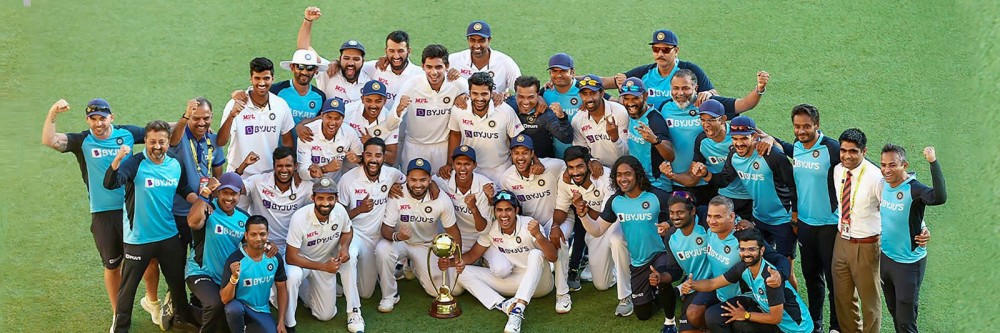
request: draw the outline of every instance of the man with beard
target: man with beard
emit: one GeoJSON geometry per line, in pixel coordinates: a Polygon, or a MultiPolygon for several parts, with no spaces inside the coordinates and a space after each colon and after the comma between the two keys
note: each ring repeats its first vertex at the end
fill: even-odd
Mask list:
{"type": "Polygon", "coordinates": [[[365,143],[360,167],[352,169],[345,174],[338,183],[338,202],[345,207],[352,222],[353,238],[349,251],[350,258],[357,261],[358,286],[360,297],[368,299],[372,296],[379,276],[380,263],[376,261],[375,251],[377,243],[382,239],[380,232],[388,201],[393,187],[404,183],[405,177],[399,170],[384,163],[385,159],[386,146],[382,139],[376,138],[369,138],[365,143]]]}
{"type": "Polygon", "coordinates": [[[428,160],[433,171],[446,167],[450,162],[448,155],[449,135],[448,126],[455,98],[468,92],[467,82],[463,80],[447,81],[445,74],[449,67],[447,48],[434,44],[426,47],[422,54],[422,62],[425,75],[421,77],[415,77],[404,83],[399,91],[400,96],[392,108],[391,116],[405,123],[413,124],[409,128],[402,126],[405,136],[401,155],[403,161],[411,161],[419,157],[428,160]]]}
{"type": "Polygon", "coordinates": [[[516,79],[514,85],[515,95],[507,99],[507,105],[516,110],[518,119],[524,129],[523,133],[532,138],[536,143],[535,152],[539,158],[550,158],[557,156],[553,145],[557,142],[568,146],[572,141],[572,128],[568,117],[558,105],[553,104],[553,108],[547,108],[544,100],[539,94],[540,84],[538,79],[532,76],[521,76],[516,79]]]}
{"type": "Polygon", "coordinates": [[[348,170],[356,166],[359,161],[358,155],[361,150],[360,138],[355,130],[349,127],[343,126],[345,115],[345,102],[337,96],[324,101],[319,116],[322,120],[305,125],[315,133],[319,133],[310,143],[300,139],[297,146],[298,160],[308,160],[310,163],[300,163],[298,171],[302,179],[309,180],[325,177],[338,181],[341,175],[348,170]]]}
{"type": "Polygon", "coordinates": [[[269,235],[269,224],[265,218],[255,214],[247,220],[244,235],[244,244],[228,257],[224,265],[223,277],[228,277],[228,282],[219,293],[225,308],[226,318],[231,332],[269,332],[286,333],[285,322],[286,307],[289,302],[286,286],[285,264],[282,256],[266,257],[265,253],[269,235]],[[276,290],[276,306],[278,314],[277,322],[271,315],[268,300],[272,289],[276,290]]]}
{"type": "Polygon", "coordinates": [[[882,221],[884,239],[881,244],[882,254],[880,259],[882,287],[886,296],[886,303],[895,325],[896,332],[917,332],[917,318],[920,290],[926,265],[926,245],[928,234],[923,218],[926,206],[945,204],[947,197],[944,178],[933,147],[926,147],[923,151],[924,157],[930,164],[930,171],[934,188],[929,187],[916,180],[916,175],[907,172],[908,164],[904,147],[889,143],[883,147],[881,155],[881,170],[885,180],[881,192],[880,216],[882,221]]]}
{"type": "MultiPolygon", "coordinates": [[[[250,214],[263,216],[268,220],[270,237],[277,245],[281,254],[285,253],[287,235],[291,217],[294,212],[311,201],[311,184],[303,181],[296,171],[298,164],[295,153],[290,147],[277,147],[272,153],[273,171],[266,173],[252,176],[244,179],[244,193],[250,203],[250,214]]],[[[252,152],[237,169],[236,173],[240,173],[248,166],[258,162],[257,154],[252,152]]]]}
{"type": "MultiPolygon", "coordinates": [[[[691,70],[681,69],[674,74],[671,83],[671,100],[657,106],[667,123],[675,153],[675,157],[671,163],[672,170],[676,173],[682,173],[688,171],[693,160],[695,140],[702,131],[698,107],[696,103],[698,85],[697,76],[691,70]]],[[[769,80],[769,73],[761,71],[757,73],[757,86],[745,96],[739,99],[717,96],[708,97],[719,102],[724,106],[725,114],[730,119],[743,112],[754,108],[759,102],[769,80]]],[[[693,194],[698,202],[706,202],[716,195],[715,188],[701,182],[694,186],[685,186],[675,181],[674,184],[677,190],[682,190],[693,194]]]]}
{"type": "Polygon", "coordinates": [[[291,110],[292,117],[295,124],[299,124],[306,120],[316,117],[322,103],[328,97],[323,91],[310,83],[316,74],[325,70],[327,66],[313,50],[299,49],[294,52],[291,61],[283,61],[278,64],[283,69],[291,71],[292,78],[271,86],[270,91],[285,100],[291,110]]]}
{"type": "Polygon", "coordinates": [[[557,277],[565,276],[571,291],[581,290],[580,277],[580,267],[583,251],[589,249],[590,267],[595,288],[605,291],[617,282],[618,305],[615,314],[619,316],[630,316],[633,311],[628,266],[629,261],[627,249],[619,226],[615,225],[601,237],[586,236],[586,229],[575,228],[580,215],[586,214],[595,219],[603,210],[614,189],[609,178],[610,170],[602,165],[603,171],[599,177],[591,173],[589,166],[592,159],[587,148],[574,145],[566,150],[563,158],[569,178],[568,182],[564,179],[558,183],[558,192],[549,239],[558,251],[558,256],[568,256],[570,251],[567,242],[568,236],[573,231],[585,235],[584,239],[577,238],[573,241],[586,243],[586,247],[581,246],[572,248],[573,256],[568,260],[561,260],[557,269],[557,277]]]}
{"type": "Polygon", "coordinates": [[[710,97],[718,94],[708,77],[698,65],[688,61],[682,61],[678,59],[679,50],[678,37],[670,30],[658,30],[652,34],[652,41],[649,43],[655,63],[637,67],[625,73],[620,73],[611,78],[603,78],[605,88],[617,88],[622,86],[627,78],[640,78],[644,83],[644,87],[648,89],[647,94],[651,105],[658,106],[671,99],[672,91],[671,81],[674,75],[681,70],[689,70],[701,84],[697,90],[697,104],[703,102],[710,97]]]}
{"type": "MultiPolygon", "coordinates": [[[[121,279],[121,261],[123,257],[123,231],[122,226],[125,189],[108,190],[98,185],[103,183],[103,175],[113,160],[121,145],[127,145],[131,150],[132,144],[144,142],[145,129],[131,125],[113,125],[114,116],[108,103],[104,99],[98,98],[89,102],[85,110],[86,119],[89,129],[78,133],[56,133],[56,117],[70,109],[69,103],[62,99],[54,103],[48,113],[42,129],[42,144],[62,153],[72,152],[77,159],[84,183],[87,187],[92,218],[91,231],[104,268],[104,282],[113,314],[116,310],[116,302],[121,279]]],[[[144,277],[147,295],[142,299],[141,304],[151,315],[152,321],[159,326],[161,313],[157,292],[159,273],[155,264],[151,264],[144,277]]]]}
{"type": "Polygon", "coordinates": [[[384,157],[386,163],[390,165],[396,165],[397,148],[399,137],[399,123],[390,123],[389,111],[386,107],[387,93],[386,86],[378,81],[372,80],[365,83],[361,91],[362,95],[361,100],[348,103],[345,109],[345,123],[357,131],[362,143],[366,142],[371,138],[378,138],[384,141],[386,146],[384,157]]]}
{"type": "Polygon", "coordinates": [[[376,80],[383,84],[387,87],[387,98],[386,105],[395,105],[400,89],[405,82],[414,77],[420,77],[423,72],[420,67],[412,63],[409,59],[410,54],[412,50],[408,33],[404,31],[397,30],[389,33],[386,38],[385,45],[385,54],[378,59],[365,62],[362,68],[362,73],[373,80],[376,80]]]}
{"type": "MultiPolygon", "coordinates": [[[[223,121],[218,134],[218,146],[224,146],[234,139],[227,156],[228,161],[244,161],[253,152],[269,152],[280,146],[293,147],[294,141],[292,134],[294,123],[290,109],[284,100],[269,91],[273,80],[273,64],[269,59],[260,57],[250,61],[250,71],[251,87],[246,90],[236,90],[231,95],[232,99],[227,103],[224,112],[227,116],[223,121]]],[[[263,155],[263,163],[251,165],[237,173],[244,178],[269,171],[266,166],[271,165],[270,155],[263,155]]],[[[236,166],[231,163],[227,166],[227,172],[235,172],[236,166]]]]}
{"type": "Polygon", "coordinates": [[[542,232],[538,221],[518,214],[520,206],[513,193],[501,190],[493,199],[495,206],[493,214],[497,222],[479,237],[472,248],[463,255],[463,260],[474,262],[493,248],[514,266],[512,273],[505,277],[499,277],[491,273],[489,268],[472,266],[466,267],[458,279],[458,283],[468,290],[474,296],[489,310],[498,310],[509,316],[503,332],[512,333],[520,332],[525,310],[531,299],[548,294],[553,289],[552,275],[548,273],[548,262],[553,262],[557,256],[555,249],[542,232]],[[506,295],[514,297],[504,299],[506,295]]]}
{"type": "Polygon", "coordinates": [[[579,111],[571,120],[574,134],[573,145],[582,146],[589,148],[594,158],[607,167],[611,166],[618,157],[628,154],[628,128],[619,128],[619,126],[628,126],[628,113],[622,105],[607,99],[599,77],[590,73],[577,81],[576,86],[579,91],[579,97],[582,103],[579,111]]]}
{"type": "Polygon", "coordinates": [[[312,194],[314,204],[305,206],[293,214],[287,240],[287,284],[290,300],[285,318],[288,330],[293,331],[296,324],[295,312],[299,295],[315,318],[321,321],[328,321],[336,315],[336,295],[337,275],[340,275],[347,307],[349,311],[347,320],[349,332],[364,331],[364,321],[361,315],[357,284],[356,260],[349,255],[349,250],[353,232],[351,220],[343,206],[338,204],[338,186],[332,178],[323,177],[314,180],[312,194]]]}
{"type": "MultiPolygon", "coordinates": [[[[494,90],[494,80],[489,74],[482,72],[472,74],[468,80],[471,103],[465,108],[453,107],[451,111],[452,115],[448,125],[450,132],[448,143],[449,151],[455,151],[459,145],[466,145],[478,150],[491,152],[477,160],[477,171],[494,181],[498,181],[511,164],[509,156],[509,140],[521,133],[523,129],[513,110],[506,104],[494,105],[490,99],[494,90]]],[[[452,165],[442,166],[439,176],[446,179],[451,178],[452,165]]]]}
{"type": "Polygon", "coordinates": [[[622,85],[620,89],[620,100],[627,111],[629,118],[627,127],[628,135],[628,149],[629,155],[634,156],[640,161],[652,185],[665,191],[670,191],[672,187],[671,181],[665,177],[657,167],[665,161],[671,161],[675,158],[669,131],[665,120],[659,111],[647,104],[647,93],[642,80],[635,78],[628,78],[622,85]]]}
{"type": "Polygon", "coordinates": [[[740,295],[729,299],[724,303],[714,306],[705,314],[710,332],[776,332],[801,333],[811,332],[813,328],[812,320],[799,295],[789,282],[785,281],[778,287],[773,287],[767,284],[766,280],[776,273],[774,265],[763,259],[766,245],[763,237],[757,229],[747,229],[736,233],[741,261],[735,264],[723,275],[708,279],[694,280],[693,276],[680,286],[681,293],[689,293],[693,291],[707,292],[738,283],[740,295]]]}
{"type": "MultiPolygon", "coordinates": [[[[223,147],[217,145],[217,137],[210,129],[212,118],[212,104],[202,96],[188,101],[184,115],[177,121],[177,128],[182,130],[175,130],[171,133],[169,153],[173,155],[182,165],[188,178],[186,182],[192,192],[198,193],[207,185],[210,178],[219,178],[223,173],[223,166],[226,162],[223,147]]],[[[183,197],[176,195],[174,201],[172,212],[183,242],[190,245],[192,239],[192,233],[187,218],[191,205],[183,197]]]]}
{"type": "Polygon", "coordinates": [[[449,55],[449,63],[454,64],[453,70],[464,79],[468,79],[475,73],[486,73],[495,80],[495,90],[502,100],[506,99],[509,95],[509,89],[514,87],[516,78],[521,76],[520,68],[511,57],[499,51],[493,50],[490,46],[491,40],[491,27],[484,21],[478,20],[470,23],[467,29],[467,41],[470,49],[457,52],[449,55]]]}
{"type": "MultiPolygon", "coordinates": [[[[362,85],[370,79],[360,71],[364,63],[365,49],[361,43],[352,39],[343,43],[339,50],[340,56],[329,72],[326,67],[317,72],[317,85],[325,94],[325,98],[338,97],[349,103],[360,99],[360,92],[362,85]]],[[[318,7],[309,7],[305,10],[304,19],[297,34],[297,49],[313,50],[311,43],[311,33],[313,22],[321,17],[322,13],[318,7]]]]}
{"type": "Polygon", "coordinates": [[[168,292],[172,299],[167,302],[172,308],[173,318],[166,316],[160,319],[165,321],[186,329],[194,329],[195,321],[189,310],[184,283],[184,245],[179,235],[174,218],[170,214],[174,193],[179,194],[192,204],[200,198],[188,187],[185,171],[178,160],[166,154],[168,146],[169,126],[165,121],[155,120],[145,126],[145,151],[122,161],[130,152],[129,146],[122,144],[113,161],[105,173],[103,184],[106,189],[125,187],[124,222],[124,258],[121,288],[118,293],[116,313],[112,332],[128,332],[131,323],[132,307],[137,287],[151,259],[156,257],[169,288],[168,292]],[[136,179],[143,183],[136,187],[136,179]]]}

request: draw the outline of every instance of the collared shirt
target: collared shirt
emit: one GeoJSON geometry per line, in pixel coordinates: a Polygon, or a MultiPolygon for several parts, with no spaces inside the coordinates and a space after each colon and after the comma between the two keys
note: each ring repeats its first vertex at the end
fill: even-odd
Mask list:
{"type": "MultiPolygon", "coordinates": [[[[185,128],[185,133],[177,146],[170,147],[168,151],[181,163],[187,177],[187,184],[190,190],[197,193],[201,185],[201,177],[213,177],[212,168],[220,167],[227,162],[223,147],[217,146],[217,139],[214,133],[208,132],[199,140],[194,138],[189,129],[185,128]],[[194,146],[194,152],[191,151],[194,146]]],[[[192,205],[183,197],[175,195],[172,212],[176,216],[187,216],[192,205]]]]}
{"type": "MultiPolygon", "coordinates": [[[[866,159],[852,170],[852,190],[851,223],[849,233],[849,238],[864,238],[881,234],[881,217],[879,212],[881,184],[882,177],[879,167],[866,159]]],[[[838,199],[838,221],[840,220],[843,209],[841,202],[842,192],[847,170],[839,163],[834,170],[834,182],[838,199]]]]}
{"type": "Polygon", "coordinates": [[[521,214],[536,219],[544,227],[550,226],[556,202],[558,187],[566,164],[561,160],[549,158],[540,158],[541,162],[545,168],[545,172],[539,176],[529,172],[527,177],[523,177],[519,174],[515,165],[510,166],[504,173],[500,181],[501,188],[513,192],[521,205],[521,214]]]}
{"type": "Polygon", "coordinates": [[[290,80],[273,84],[270,91],[275,94],[284,99],[291,111],[294,123],[297,124],[306,119],[316,117],[323,103],[326,99],[326,94],[314,85],[309,85],[305,95],[301,95],[290,80]]]}
{"type": "Polygon", "coordinates": [[[388,114],[391,111],[387,109],[388,106],[384,107],[373,123],[364,117],[365,107],[361,101],[356,101],[346,105],[346,113],[344,123],[357,131],[359,137],[363,137],[367,132],[368,136],[381,138],[387,145],[398,144],[399,136],[399,122],[390,122],[388,114]]]}
{"type": "Polygon", "coordinates": [[[531,250],[540,248],[535,245],[536,239],[532,236],[528,230],[527,225],[533,218],[520,215],[516,215],[515,228],[513,234],[504,234],[501,230],[500,223],[493,223],[478,237],[476,242],[480,245],[486,248],[493,246],[510,261],[515,268],[520,270],[527,269],[528,265],[528,258],[531,250]]]}
{"type": "Polygon", "coordinates": [[[521,73],[520,69],[514,60],[509,56],[501,52],[494,49],[490,49],[488,64],[484,68],[479,68],[472,62],[471,55],[471,50],[467,49],[449,55],[449,64],[454,68],[458,70],[462,79],[466,80],[477,72],[487,72],[492,77],[495,84],[495,91],[500,92],[506,92],[510,89],[513,89],[516,78],[520,77],[521,73]]]}
{"type": "Polygon", "coordinates": [[[311,261],[324,262],[333,257],[336,253],[342,233],[352,232],[352,224],[347,212],[342,205],[335,203],[327,221],[319,221],[315,212],[315,204],[310,204],[301,208],[292,215],[287,236],[287,245],[299,249],[299,254],[311,261]]]}
{"type": "Polygon", "coordinates": [[[269,223],[269,239],[275,242],[283,252],[285,248],[288,230],[292,214],[301,207],[311,202],[312,188],[312,182],[302,181],[296,185],[293,178],[292,184],[287,191],[281,192],[275,183],[274,172],[270,172],[263,174],[255,175],[244,179],[244,187],[247,198],[251,201],[249,213],[253,215],[263,215],[269,223]]]}
{"type": "Polygon", "coordinates": [[[449,130],[460,133],[462,144],[470,146],[477,151],[477,165],[482,168],[491,168],[510,164],[510,139],[515,137],[524,130],[515,112],[505,103],[496,108],[491,101],[487,101],[488,108],[486,113],[482,118],[472,111],[472,102],[470,101],[465,110],[454,106],[451,110],[451,119],[449,123],[449,130]]]}
{"type": "Polygon", "coordinates": [[[590,179],[591,185],[586,188],[576,184],[559,181],[557,198],[556,200],[555,209],[563,211],[567,213],[567,219],[571,224],[574,220],[575,210],[571,208],[574,192],[579,192],[583,200],[590,209],[602,213],[608,199],[613,195],[615,190],[612,186],[610,179],[611,170],[604,166],[602,175],[596,179],[590,179]]]}
{"type": "Polygon", "coordinates": [[[361,70],[363,74],[373,80],[377,80],[386,86],[387,96],[386,107],[394,105],[399,92],[404,82],[414,77],[422,77],[424,73],[420,66],[413,63],[408,60],[404,59],[408,64],[402,72],[398,75],[393,72],[391,65],[384,70],[379,70],[376,65],[377,60],[373,60],[365,62],[361,70]]]}
{"type": "Polygon", "coordinates": [[[409,124],[420,124],[404,127],[405,133],[405,140],[409,143],[418,144],[435,144],[447,141],[449,133],[448,126],[451,114],[451,109],[457,96],[468,92],[467,82],[463,80],[449,81],[445,80],[437,91],[433,89],[425,76],[420,76],[408,80],[399,91],[399,95],[404,95],[410,97],[410,104],[404,109],[402,114],[397,114],[396,109],[399,103],[398,97],[390,109],[390,117],[409,124]]]}
{"type": "MultiPolygon", "coordinates": [[[[108,211],[121,210],[124,204],[125,188],[107,189],[102,185],[106,171],[110,166],[122,145],[132,146],[136,143],[142,144],[145,136],[145,129],[130,125],[114,125],[108,138],[101,140],[92,135],[89,129],[79,133],[66,133],[67,141],[67,147],[64,153],[73,153],[78,162],[84,183],[87,187],[90,200],[90,212],[94,213],[108,211]]],[[[129,157],[125,157],[121,162],[127,161],[129,157]]]]}
{"type": "MultiPolygon", "coordinates": [[[[465,196],[472,194],[476,199],[476,207],[480,213],[487,222],[487,227],[483,232],[488,231],[492,220],[492,208],[489,203],[489,198],[483,190],[484,185],[493,183],[489,178],[484,175],[474,172],[471,174],[472,182],[468,192],[463,193],[458,188],[454,170],[450,179],[445,180],[435,175],[433,179],[438,185],[442,192],[450,198],[455,210],[456,221],[462,236],[463,251],[469,251],[480,236],[480,232],[475,228],[475,218],[472,211],[465,202],[465,196]]],[[[497,189],[496,184],[493,189],[497,189]]]]}
{"type": "Polygon", "coordinates": [[[338,171],[325,173],[325,177],[329,177],[339,182],[341,175],[358,165],[348,162],[346,154],[362,154],[362,145],[356,131],[343,123],[332,138],[328,140],[322,130],[324,120],[317,120],[306,125],[314,134],[312,141],[308,142],[299,139],[296,146],[300,177],[304,180],[313,180],[307,169],[312,165],[325,165],[338,160],[342,162],[341,167],[338,171]]]}
{"type": "Polygon", "coordinates": [[[621,156],[629,154],[627,142],[629,138],[628,130],[629,118],[625,107],[618,103],[604,99],[604,114],[602,119],[594,119],[589,112],[581,108],[573,118],[571,122],[574,134],[573,144],[590,148],[592,156],[600,161],[604,166],[609,167],[621,156]],[[618,127],[618,140],[613,142],[605,129],[611,118],[618,127]]]}
{"type": "MultiPolygon", "coordinates": [[[[244,109],[233,119],[231,128],[229,150],[227,160],[234,162],[227,165],[227,172],[234,172],[250,153],[252,151],[258,154],[260,160],[244,169],[243,178],[269,171],[273,168],[272,153],[281,143],[282,134],[291,132],[294,128],[294,121],[289,107],[284,99],[270,92],[268,102],[264,107],[258,108],[252,101],[248,101],[244,109]]],[[[227,115],[221,120],[224,124],[234,105],[234,100],[230,100],[226,105],[222,114],[227,115]]]]}
{"type": "Polygon", "coordinates": [[[395,229],[397,224],[404,223],[408,224],[412,232],[411,237],[405,241],[410,244],[419,245],[429,244],[439,232],[440,228],[450,228],[456,224],[454,208],[447,195],[439,195],[436,199],[432,199],[429,190],[422,199],[413,198],[404,186],[402,198],[396,199],[389,198],[383,222],[384,224],[395,229]]]}
{"type": "Polygon", "coordinates": [[[347,103],[360,100],[362,96],[361,90],[365,83],[369,81],[370,79],[361,68],[358,68],[358,77],[354,83],[349,82],[341,72],[332,77],[328,76],[325,71],[316,75],[317,86],[322,90],[327,98],[338,97],[342,99],[347,103]]]}
{"type": "Polygon", "coordinates": [[[366,197],[373,201],[373,207],[371,211],[356,215],[352,221],[354,229],[374,240],[380,239],[380,231],[382,219],[384,217],[390,188],[395,184],[401,184],[405,182],[405,175],[397,169],[389,166],[383,165],[376,181],[370,181],[365,174],[364,167],[357,167],[345,173],[338,184],[338,201],[349,210],[354,209],[359,206],[366,197]]]}

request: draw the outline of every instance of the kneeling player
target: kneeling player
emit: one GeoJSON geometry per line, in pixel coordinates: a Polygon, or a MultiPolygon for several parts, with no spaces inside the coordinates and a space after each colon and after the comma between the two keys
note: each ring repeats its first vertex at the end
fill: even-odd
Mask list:
{"type": "Polygon", "coordinates": [[[497,221],[483,233],[471,250],[463,256],[463,261],[472,262],[479,259],[490,247],[495,247],[513,266],[511,274],[504,278],[498,277],[487,268],[468,265],[457,281],[488,308],[502,311],[510,316],[503,332],[513,333],[520,332],[523,313],[531,298],[544,296],[554,288],[553,276],[548,271],[548,262],[555,262],[558,256],[554,247],[541,231],[539,221],[520,215],[520,204],[512,192],[502,191],[494,196],[494,215],[497,221]],[[504,299],[506,295],[514,298],[504,299]]]}
{"type": "Polygon", "coordinates": [[[223,277],[228,277],[228,281],[220,291],[220,297],[225,306],[226,318],[232,333],[237,333],[249,331],[258,332],[286,332],[284,324],[288,297],[285,284],[286,279],[284,263],[280,256],[266,257],[265,250],[268,240],[269,227],[266,219],[258,214],[247,219],[244,235],[245,244],[229,256],[224,265],[223,277]],[[273,286],[277,291],[277,303],[278,317],[277,322],[270,315],[269,296],[273,286]]]}

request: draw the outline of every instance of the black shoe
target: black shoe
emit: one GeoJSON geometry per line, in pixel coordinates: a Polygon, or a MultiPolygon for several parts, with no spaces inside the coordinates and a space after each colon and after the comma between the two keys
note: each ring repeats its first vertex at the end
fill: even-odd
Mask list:
{"type": "Polygon", "coordinates": [[[294,326],[288,327],[290,326],[285,326],[286,330],[287,333],[295,333],[295,328],[294,326]]]}
{"type": "Polygon", "coordinates": [[[568,274],[567,284],[570,291],[578,291],[582,289],[579,271],[575,269],[571,269],[568,274]]]}
{"type": "Polygon", "coordinates": [[[173,321],[173,330],[175,331],[192,332],[196,333],[200,331],[200,326],[186,320],[182,320],[178,318],[173,321]]]}

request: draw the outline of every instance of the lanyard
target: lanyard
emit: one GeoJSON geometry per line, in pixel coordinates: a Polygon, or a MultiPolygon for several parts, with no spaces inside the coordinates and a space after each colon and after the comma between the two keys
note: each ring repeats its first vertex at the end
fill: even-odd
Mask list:
{"type": "MultiPolygon", "coordinates": [[[[190,148],[194,161],[194,163],[200,176],[208,176],[208,172],[202,172],[201,164],[198,152],[200,151],[199,146],[194,145],[196,140],[193,136],[193,133],[189,138],[189,142],[190,148]]],[[[207,154],[205,158],[206,164],[209,169],[212,167],[212,162],[214,153],[214,149],[207,132],[205,135],[205,139],[207,150],[207,154]]]]}
{"type": "MultiPolygon", "coordinates": [[[[853,211],[853,205],[855,201],[857,193],[859,192],[859,187],[854,185],[853,180],[852,183],[852,192],[850,201],[853,211]]],[[[860,172],[858,176],[857,176],[859,184],[866,170],[866,164],[862,164],[862,167],[860,172]]],[[[845,180],[847,177],[847,172],[850,170],[845,170],[844,175],[845,180]]]]}

